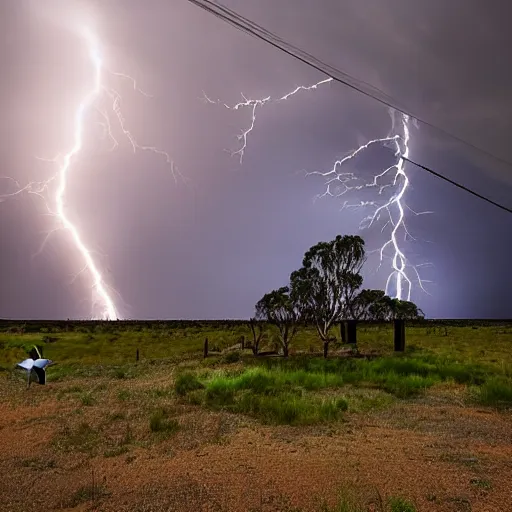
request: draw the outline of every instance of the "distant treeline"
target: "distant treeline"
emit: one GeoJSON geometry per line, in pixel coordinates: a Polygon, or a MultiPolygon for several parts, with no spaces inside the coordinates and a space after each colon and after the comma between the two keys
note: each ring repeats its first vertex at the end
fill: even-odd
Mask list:
{"type": "MultiPolygon", "coordinates": [[[[200,329],[228,330],[248,324],[249,320],[232,320],[228,319],[218,320],[123,320],[113,321],[91,320],[12,320],[0,319],[0,331],[44,332],[59,331],[88,331],[99,326],[106,331],[115,330],[137,331],[165,329],[185,329],[189,328],[200,329]]],[[[414,326],[441,326],[464,327],[512,326],[512,319],[419,319],[407,321],[407,325],[414,326]]],[[[363,321],[360,325],[383,325],[391,322],[363,321]]]]}

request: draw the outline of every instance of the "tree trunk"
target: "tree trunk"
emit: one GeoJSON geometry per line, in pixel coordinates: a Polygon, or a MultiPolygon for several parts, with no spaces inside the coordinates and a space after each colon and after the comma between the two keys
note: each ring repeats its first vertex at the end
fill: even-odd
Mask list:
{"type": "Polygon", "coordinates": [[[328,356],[329,341],[324,341],[323,346],[323,354],[324,358],[327,358],[328,356]]]}
{"type": "Polygon", "coordinates": [[[283,356],[284,358],[288,358],[289,354],[289,349],[288,344],[283,344],[283,356]]]}

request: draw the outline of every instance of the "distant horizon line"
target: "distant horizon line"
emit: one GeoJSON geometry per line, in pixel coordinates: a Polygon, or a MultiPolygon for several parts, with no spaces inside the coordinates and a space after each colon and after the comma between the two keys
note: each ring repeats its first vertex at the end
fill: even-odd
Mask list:
{"type": "MultiPolygon", "coordinates": [[[[37,319],[15,318],[0,318],[0,324],[8,322],[29,323],[33,323],[37,322],[44,323],[63,323],[67,322],[100,323],[140,323],[145,322],[149,323],[154,322],[180,322],[184,323],[189,322],[249,322],[251,318],[208,318],[186,319],[181,318],[167,319],[134,319],[119,319],[113,320],[103,319],[81,319],[77,318],[57,319],[37,319]]],[[[411,322],[443,322],[456,321],[479,322],[499,322],[512,323],[512,318],[484,317],[479,318],[457,317],[448,317],[444,318],[422,318],[406,321],[411,322]]],[[[387,323],[391,321],[381,320],[356,320],[362,323],[387,323]]],[[[344,321],[351,320],[346,318],[344,321]]]]}

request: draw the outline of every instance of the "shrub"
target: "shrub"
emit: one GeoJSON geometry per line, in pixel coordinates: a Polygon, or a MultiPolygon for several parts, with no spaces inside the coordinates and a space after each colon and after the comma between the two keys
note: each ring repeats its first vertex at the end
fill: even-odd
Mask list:
{"type": "Polygon", "coordinates": [[[84,393],[80,396],[80,400],[83,406],[92,406],[95,402],[96,401],[94,397],[93,397],[91,393],[84,393]]]}
{"type": "Polygon", "coordinates": [[[234,363],[239,362],[241,358],[241,354],[237,351],[233,351],[226,354],[223,359],[223,362],[230,364],[234,363]]]}
{"type": "Polygon", "coordinates": [[[215,408],[229,406],[234,403],[235,391],[230,381],[226,378],[219,378],[210,382],[207,387],[205,398],[207,404],[215,408]]]}
{"type": "Polygon", "coordinates": [[[123,379],[126,378],[127,375],[125,369],[121,368],[117,368],[114,373],[115,378],[119,379],[123,379]]]}
{"type": "Polygon", "coordinates": [[[386,375],[381,387],[388,392],[393,394],[398,397],[405,398],[421,394],[427,388],[432,386],[435,382],[435,378],[431,377],[424,377],[417,375],[402,376],[392,372],[386,375]]]}
{"type": "Polygon", "coordinates": [[[416,512],[416,507],[410,502],[402,498],[392,497],[394,498],[390,498],[389,503],[390,512],[416,512]]]}
{"type": "Polygon", "coordinates": [[[125,389],[122,389],[118,391],[117,397],[119,401],[125,401],[129,399],[130,399],[131,395],[130,391],[129,391],[125,389]]]}
{"type": "Polygon", "coordinates": [[[484,384],[479,388],[479,401],[483,404],[497,406],[512,406],[512,380],[506,379],[502,377],[492,377],[484,384]]]}
{"type": "Polygon", "coordinates": [[[177,394],[183,396],[192,391],[204,388],[203,384],[199,381],[197,377],[192,373],[187,372],[182,374],[178,375],[175,382],[175,390],[177,394]]]}
{"type": "Polygon", "coordinates": [[[331,405],[318,404],[293,394],[282,394],[278,397],[272,396],[256,395],[249,393],[245,393],[232,409],[233,411],[256,417],[265,423],[272,424],[287,424],[291,425],[310,424],[333,419],[337,413],[331,405]]]}
{"type": "Polygon", "coordinates": [[[179,430],[179,424],[177,420],[173,419],[168,419],[166,411],[162,409],[158,409],[153,412],[150,418],[150,431],[155,432],[173,433],[179,430]]]}
{"type": "Polygon", "coordinates": [[[465,365],[458,363],[447,363],[441,362],[438,367],[439,376],[446,380],[451,379],[460,384],[471,384],[480,385],[484,383],[486,379],[486,373],[483,368],[475,365],[465,365]]]}

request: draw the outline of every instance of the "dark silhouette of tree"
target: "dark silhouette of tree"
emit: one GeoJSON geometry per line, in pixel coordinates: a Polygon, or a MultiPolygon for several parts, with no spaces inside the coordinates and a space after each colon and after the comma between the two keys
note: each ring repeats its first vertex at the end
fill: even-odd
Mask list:
{"type": "Polygon", "coordinates": [[[329,334],[330,328],[350,313],[355,294],[362,284],[363,278],[359,273],[365,260],[364,240],[358,236],[337,236],[334,240],[327,242],[320,242],[309,249],[305,254],[302,268],[292,273],[290,277],[291,287],[291,299],[300,312],[302,317],[311,320],[315,325],[320,338],[324,346],[324,357],[327,357],[329,344],[333,339],[329,334]]]}
{"type": "Polygon", "coordinates": [[[255,317],[249,320],[249,325],[253,338],[251,346],[252,351],[255,356],[257,356],[259,351],[259,347],[264,334],[263,330],[263,326],[262,322],[258,322],[255,317]]]}
{"type": "Polygon", "coordinates": [[[279,338],[282,348],[284,357],[288,357],[290,344],[297,331],[297,325],[299,318],[299,312],[291,299],[288,287],[282,287],[264,295],[256,305],[256,319],[265,321],[277,327],[279,331],[279,338]]]}
{"type": "Polygon", "coordinates": [[[388,321],[397,319],[410,320],[418,319],[424,317],[423,312],[413,302],[394,299],[386,295],[384,291],[364,289],[353,300],[350,313],[353,319],[364,321],[372,320],[379,321],[388,321]]]}
{"type": "Polygon", "coordinates": [[[424,314],[421,309],[417,307],[417,305],[410,301],[406,301],[397,299],[392,299],[386,296],[386,307],[385,305],[386,320],[393,320],[397,319],[408,320],[413,320],[417,319],[424,318],[424,314]]]}
{"type": "Polygon", "coordinates": [[[381,302],[385,296],[385,292],[381,290],[363,289],[359,294],[355,296],[351,304],[350,315],[353,319],[363,321],[373,320],[377,319],[379,307],[381,302]]]}

